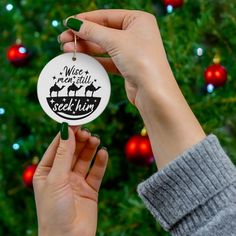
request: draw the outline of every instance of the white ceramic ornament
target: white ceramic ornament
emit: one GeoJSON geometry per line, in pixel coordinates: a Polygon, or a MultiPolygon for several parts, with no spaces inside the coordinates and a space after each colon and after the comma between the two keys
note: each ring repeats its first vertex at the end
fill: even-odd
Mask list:
{"type": "Polygon", "coordinates": [[[89,122],[95,119],[103,112],[109,101],[111,88],[110,85],[110,81],[107,73],[101,64],[92,57],[82,53],[64,53],[54,58],[49,62],[46,65],[41,72],[38,80],[37,91],[39,101],[46,114],[59,123],[66,122],[70,125],[81,125],[89,122]]]}

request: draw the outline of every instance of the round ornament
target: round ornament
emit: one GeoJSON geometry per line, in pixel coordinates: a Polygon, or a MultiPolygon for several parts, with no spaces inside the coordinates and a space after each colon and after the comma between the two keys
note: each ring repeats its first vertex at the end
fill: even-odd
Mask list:
{"type": "Polygon", "coordinates": [[[35,164],[33,164],[29,166],[24,170],[22,178],[24,183],[27,187],[32,187],[32,182],[35,171],[37,167],[37,165],[35,164]]]}
{"type": "Polygon", "coordinates": [[[20,66],[24,66],[28,61],[30,54],[26,47],[24,45],[20,44],[14,44],[8,49],[7,53],[7,57],[10,62],[15,66],[17,67],[20,66]]]}
{"type": "Polygon", "coordinates": [[[184,4],[184,0],[164,0],[164,5],[167,6],[173,6],[171,7],[176,8],[180,7],[184,4]]]}
{"type": "Polygon", "coordinates": [[[222,86],[226,83],[227,79],[227,71],[222,65],[218,64],[213,64],[206,69],[204,74],[205,78],[205,82],[208,86],[210,84],[214,86],[214,87],[218,87],[222,86]]]}
{"type": "Polygon", "coordinates": [[[147,135],[144,136],[140,135],[133,135],[128,141],[126,144],[125,149],[126,159],[138,165],[149,165],[154,161],[154,157],[151,146],[150,141],[147,135]]]}
{"type": "Polygon", "coordinates": [[[37,87],[37,92],[39,101],[43,109],[49,117],[60,123],[66,122],[70,125],[81,125],[89,122],[95,119],[103,112],[109,101],[111,89],[109,77],[102,65],[92,57],[82,53],[65,53],[56,57],[46,64],[40,74],[37,87]]]}

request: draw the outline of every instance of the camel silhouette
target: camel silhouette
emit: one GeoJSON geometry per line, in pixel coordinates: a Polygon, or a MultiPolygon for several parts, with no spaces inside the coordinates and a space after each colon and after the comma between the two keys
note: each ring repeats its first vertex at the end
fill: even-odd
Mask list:
{"type": "Polygon", "coordinates": [[[88,91],[89,91],[93,92],[91,93],[91,97],[93,97],[94,92],[101,88],[99,85],[97,88],[94,87],[93,82],[85,88],[85,96],[86,96],[88,91]]]}
{"type": "Polygon", "coordinates": [[[61,91],[65,86],[62,86],[61,88],[55,83],[50,89],[50,96],[51,98],[52,92],[56,92],[57,94],[57,98],[60,90],[61,91]]]}
{"type": "Polygon", "coordinates": [[[76,86],[74,82],[73,83],[73,84],[68,87],[67,90],[67,95],[69,96],[70,91],[74,91],[74,96],[76,96],[76,92],[83,87],[82,85],[79,87],[76,86]]]}

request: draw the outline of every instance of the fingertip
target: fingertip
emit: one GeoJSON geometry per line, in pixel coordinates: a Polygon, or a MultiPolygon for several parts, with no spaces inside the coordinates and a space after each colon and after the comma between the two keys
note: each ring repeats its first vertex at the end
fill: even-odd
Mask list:
{"type": "Polygon", "coordinates": [[[106,166],[108,161],[109,157],[108,153],[107,148],[103,147],[97,152],[97,158],[99,158],[99,163],[104,166],[106,166]]]}
{"type": "Polygon", "coordinates": [[[77,18],[73,17],[70,17],[66,19],[65,24],[66,27],[76,32],[79,32],[81,27],[83,23],[83,21],[82,21],[77,18]]]}
{"type": "Polygon", "coordinates": [[[60,50],[63,51],[64,51],[64,43],[61,43],[60,46],[60,50]]]}
{"type": "Polygon", "coordinates": [[[103,146],[102,148],[101,146],[101,150],[105,150],[107,153],[107,148],[103,146]]]}
{"type": "Polygon", "coordinates": [[[70,127],[73,131],[75,133],[79,130],[81,126],[70,126],[70,127]]]}
{"type": "Polygon", "coordinates": [[[85,127],[81,127],[81,131],[87,132],[87,133],[91,134],[90,130],[89,129],[85,127]]]}
{"type": "Polygon", "coordinates": [[[74,35],[74,33],[70,30],[68,29],[63,32],[58,36],[60,39],[60,43],[65,43],[73,41],[74,35]]]}
{"type": "Polygon", "coordinates": [[[99,136],[91,135],[90,139],[89,140],[90,144],[92,147],[97,146],[99,146],[100,142],[100,140],[99,136]]]}
{"type": "Polygon", "coordinates": [[[76,141],[79,142],[83,142],[87,141],[90,137],[91,135],[89,131],[89,130],[83,128],[79,128],[75,134],[76,138],[76,141]]]}
{"type": "Polygon", "coordinates": [[[75,133],[74,128],[69,126],[68,128],[69,136],[70,137],[74,137],[75,133]]]}
{"type": "Polygon", "coordinates": [[[68,140],[69,136],[69,134],[68,123],[66,122],[62,122],[60,132],[61,140],[68,140]]]}
{"type": "Polygon", "coordinates": [[[96,157],[94,163],[86,179],[89,185],[93,187],[96,191],[99,191],[100,186],[107,166],[108,160],[108,153],[106,149],[104,148],[100,148],[96,155],[96,157]]]}
{"type": "Polygon", "coordinates": [[[61,126],[60,135],[60,143],[62,142],[63,144],[64,142],[66,146],[67,144],[65,143],[73,141],[75,140],[75,137],[74,128],[73,128],[69,126],[68,125],[66,122],[63,122],[61,126]]]}
{"type": "Polygon", "coordinates": [[[63,24],[66,28],[67,27],[66,22],[67,24],[67,19],[68,21],[69,17],[63,20],[63,24]]]}
{"type": "Polygon", "coordinates": [[[61,38],[60,40],[61,35],[58,35],[57,38],[58,43],[61,44],[61,38]]]}

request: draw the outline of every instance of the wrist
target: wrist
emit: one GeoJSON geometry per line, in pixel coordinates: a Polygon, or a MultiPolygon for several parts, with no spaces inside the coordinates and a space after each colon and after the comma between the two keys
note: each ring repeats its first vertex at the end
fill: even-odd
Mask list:
{"type": "Polygon", "coordinates": [[[54,235],[61,236],[73,236],[70,234],[64,234],[52,231],[50,231],[40,230],[39,228],[38,232],[38,236],[50,236],[54,235]]]}
{"type": "Polygon", "coordinates": [[[156,160],[158,168],[162,168],[185,150],[189,148],[204,138],[205,134],[182,94],[171,72],[167,77],[163,76],[161,79],[157,73],[153,73],[148,75],[155,79],[155,83],[151,83],[138,89],[135,104],[143,119],[151,141],[154,156],[158,158],[156,160]]]}
{"type": "Polygon", "coordinates": [[[138,88],[135,100],[135,104],[138,110],[142,110],[143,106],[145,109],[146,105],[143,101],[150,102],[155,102],[156,105],[161,106],[163,103],[157,104],[156,103],[166,97],[165,93],[166,94],[170,94],[174,91],[179,91],[179,89],[171,69],[168,60],[165,58],[160,59],[156,58],[152,60],[143,58],[142,63],[140,63],[139,70],[142,72],[134,79],[138,82],[137,85],[138,88]]]}
{"type": "MultiPolygon", "coordinates": [[[[51,229],[47,227],[45,227],[39,226],[38,231],[38,236],[48,236],[55,235],[60,236],[64,236],[66,235],[62,233],[57,230],[55,226],[55,229],[51,229]]],[[[67,235],[69,235],[68,233],[67,235]]]]}
{"type": "MultiPolygon", "coordinates": [[[[162,74],[157,70],[155,71],[147,71],[149,72],[143,74],[144,78],[142,80],[145,84],[140,85],[138,90],[137,91],[135,101],[135,105],[141,114],[144,112],[148,109],[149,111],[151,106],[155,106],[155,108],[161,108],[167,102],[171,102],[170,100],[176,101],[174,99],[182,97],[182,94],[179,88],[171,70],[169,70],[162,74]]],[[[153,113],[155,113],[159,111],[159,109],[152,109],[153,113]]]]}

